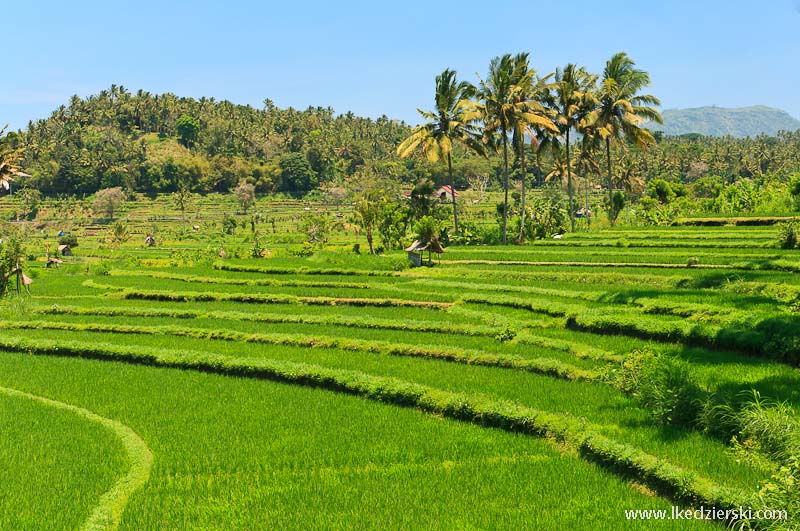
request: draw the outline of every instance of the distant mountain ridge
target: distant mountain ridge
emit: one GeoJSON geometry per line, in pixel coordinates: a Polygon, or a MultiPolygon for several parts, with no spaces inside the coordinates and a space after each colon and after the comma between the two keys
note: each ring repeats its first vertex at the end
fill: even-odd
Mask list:
{"type": "Polygon", "coordinates": [[[649,123],[648,127],[653,130],[662,131],[666,134],[675,136],[692,133],[696,133],[708,136],[731,136],[737,138],[754,137],[760,134],[775,135],[780,131],[794,131],[800,129],[800,121],[783,110],[764,106],[755,106],[739,108],[724,108],[712,106],[687,109],[671,109],[663,111],[664,125],[649,123]]]}

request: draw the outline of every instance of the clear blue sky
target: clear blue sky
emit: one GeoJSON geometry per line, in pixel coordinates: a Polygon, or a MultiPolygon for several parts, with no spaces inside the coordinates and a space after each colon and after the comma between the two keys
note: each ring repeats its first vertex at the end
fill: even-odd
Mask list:
{"type": "Polygon", "coordinates": [[[284,1],[277,4],[252,0],[204,1],[165,0],[113,1],[8,1],[2,9],[4,79],[0,86],[0,123],[23,128],[29,119],[44,117],[74,94],[86,96],[116,83],[129,88],[197,97],[207,96],[260,106],[266,97],[282,107],[332,106],[338,111],[376,117],[383,114],[415,123],[417,107],[430,108],[434,76],[448,66],[457,70],[462,78],[474,81],[476,73],[484,73],[491,57],[507,52],[530,51],[534,67],[542,74],[571,61],[599,72],[607,58],[617,51],[627,51],[653,78],[652,92],[661,97],[664,107],[771,105],[800,117],[800,0],[586,1],[539,0],[495,2],[449,1],[350,2],[284,1]]]}

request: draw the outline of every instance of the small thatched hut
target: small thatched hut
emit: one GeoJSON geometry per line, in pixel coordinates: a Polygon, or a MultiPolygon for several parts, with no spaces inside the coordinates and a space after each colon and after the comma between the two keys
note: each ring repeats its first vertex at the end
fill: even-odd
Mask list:
{"type": "Polygon", "coordinates": [[[438,239],[434,238],[431,241],[424,243],[419,240],[415,240],[412,245],[405,249],[409,259],[414,266],[422,266],[422,253],[427,250],[429,254],[429,261],[432,261],[431,257],[431,253],[436,253],[438,256],[445,252],[438,239]]]}

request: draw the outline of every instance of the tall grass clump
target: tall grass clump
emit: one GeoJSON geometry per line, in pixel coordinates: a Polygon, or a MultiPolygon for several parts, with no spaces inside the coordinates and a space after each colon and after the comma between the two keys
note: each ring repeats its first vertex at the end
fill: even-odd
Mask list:
{"type": "Polygon", "coordinates": [[[753,391],[753,399],[747,402],[738,413],[739,425],[739,439],[752,442],[749,446],[754,448],[760,453],[772,461],[785,464],[790,463],[791,459],[800,456],[800,418],[797,411],[791,406],[785,402],[779,402],[763,398],[757,391],[753,391]]]}
{"type": "Polygon", "coordinates": [[[699,414],[704,393],[697,384],[692,381],[689,375],[689,363],[647,349],[633,352],[623,364],[617,383],[620,389],[632,396],[660,422],[666,425],[687,426],[694,423],[699,414]]]}
{"type": "Polygon", "coordinates": [[[798,239],[798,230],[797,223],[793,220],[780,224],[777,243],[780,248],[785,249],[793,249],[797,247],[798,239]]]}

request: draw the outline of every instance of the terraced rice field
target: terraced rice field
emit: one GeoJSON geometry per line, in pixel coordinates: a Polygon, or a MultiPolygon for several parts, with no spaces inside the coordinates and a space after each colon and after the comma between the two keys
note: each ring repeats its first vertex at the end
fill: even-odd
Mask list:
{"type": "MultiPolygon", "coordinates": [[[[102,276],[80,255],[58,270],[38,270],[30,296],[7,307],[0,337],[0,457],[25,464],[0,483],[0,529],[100,529],[141,530],[198,529],[676,529],[676,522],[627,520],[625,510],[747,503],[772,471],[738,456],[725,440],[690,426],[660,424],[644,406],[612,383],[630,353],[645,348],[688,361],[692,378],[706,391],[735,395],[757,389],[762,396],[800,407],[800,373],[790,340],[796,329],[800,258],[772,247],[775,228],[699,228],[604,230],[521,247],[449,248],[437,267],[396,270],[401,257],[287,258],[162,263],[119,252],[102,276]]],[[[679,529],[722,528],[725,523],[682,521],[679,529]]]]}

